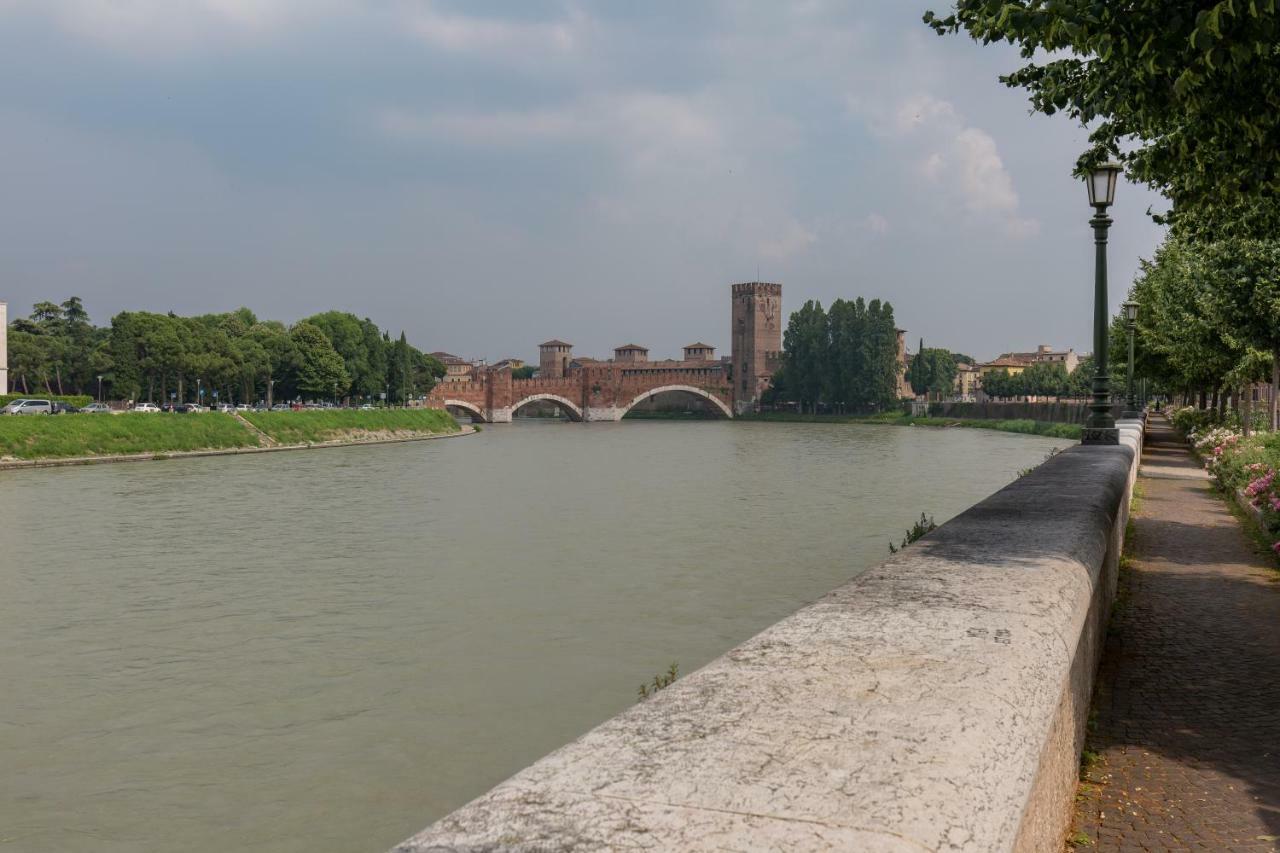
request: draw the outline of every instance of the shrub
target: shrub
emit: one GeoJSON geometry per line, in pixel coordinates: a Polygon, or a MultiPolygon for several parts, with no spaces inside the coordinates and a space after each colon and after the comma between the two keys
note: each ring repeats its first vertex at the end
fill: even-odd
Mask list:
{"type": "Polygon", "coordinates": [[[83,407],[94,401],[89,395],[49,395],[38,392],[31,394],[0,394],[0,408],[15,400],[26,399],[45,399],[64,402],[79,407],[83,407]]]}

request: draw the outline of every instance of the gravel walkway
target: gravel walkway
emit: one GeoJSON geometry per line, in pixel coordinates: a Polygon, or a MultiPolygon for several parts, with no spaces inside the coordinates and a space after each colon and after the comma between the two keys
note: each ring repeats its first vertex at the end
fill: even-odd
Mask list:
{"type": "Polygon", "coordinates": [[[1098,679],[1087,749],[1099,757],[1090,766],[1078,802],[1074,833],[1088,835],[1097,849],[1109,851],[1213,850],[1218,851],[1279,851],[1280,839],[1280,578],[1268,556],[1259,554],[1187,450],[1162,418],[1152,417],[1140,473],[1141,505],[1134,521],[1131,568],[1121,578],[1121,593],[1098,679]]]}

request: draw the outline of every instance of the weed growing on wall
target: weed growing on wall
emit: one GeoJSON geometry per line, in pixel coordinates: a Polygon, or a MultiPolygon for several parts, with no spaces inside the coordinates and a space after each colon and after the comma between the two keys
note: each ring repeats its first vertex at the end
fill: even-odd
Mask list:
{"type": "Polygon", "coordinates": [[[665,673],[656,674],[649,683],[642,683],[637,690],[639,700],[643,701],[673,683],[678,677],[678,662],[673,662],[665,673]]]}
{"type": "Polygon", "coordinates": [[[890,541],[889,548],[891,554],[896,553],[910,544],[920,539],[937,528],[937,525],[932,517],[922,512],[920,519],[907,531],[900,545],[896,546],[890,541]]]}

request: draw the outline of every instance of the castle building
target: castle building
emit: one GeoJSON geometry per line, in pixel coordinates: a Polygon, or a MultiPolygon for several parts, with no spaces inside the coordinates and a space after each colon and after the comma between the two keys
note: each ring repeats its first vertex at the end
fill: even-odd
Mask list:
{"type": "Polygon", "coordinates": [[[689,362],[714,361],[714,347],[700,342],[687,345],[683,348],[685,361],[689,362]]]}
{"type": "Polygon", "coordinates": [[[573,358],[572,353],[572,344],[556,339],[552,339],[539,345],[539,377],[546,379],[555,379],[564,377],[573,358]]]}
{"type": "Polygon", "coordinates": [[[766,282],[746,282],[732,285],[731,341],[735,408],[741,414],[757,410],[764,391],[768,389],[773,375],[781,364],[782,345],[781,298],[782,284],[766,282]]]}
{"type": "Polygon", "coordinates": [[[614,357],[615,361],[625,363],[638,363],[648,361],[649,349],[635,344],[628,344],[614,349],[614,357]]]}

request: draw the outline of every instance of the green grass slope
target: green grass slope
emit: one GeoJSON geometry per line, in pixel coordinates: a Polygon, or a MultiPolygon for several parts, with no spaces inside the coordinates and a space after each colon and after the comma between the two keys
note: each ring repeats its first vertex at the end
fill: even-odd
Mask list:
{"type": "Polygon", "coordinates": [[[215,413],[180,415],[157,413],[128,413],[116,415],[0,416],[0,456],[26,460],[34,459],[223,449],[258,446],[259,438],[230,415],[215,413]]]}
{"type": "Polygon", "coordinates": [[[886,424],[885,425],[977,428],[1068,439],[1080,439],[1082,428],[1078,425],[1019,419],[1000,420],[990,419],[969,419],[926,417],[915,417],[898,412],[890,412],[869,416],[837,415],[816,415],[777,412],[746,416],[742,419],[779,422],[886,424]]]}
{"type": "Polygon", "coordinates": [[[279,412],[246,412],[243,417],[261,431],[282,444],[298,444],[342,440],[409,437],[457,432],[460,428],[456,421],[445,411],[432,409],[341,410],[335,409],[279,412]]]}

